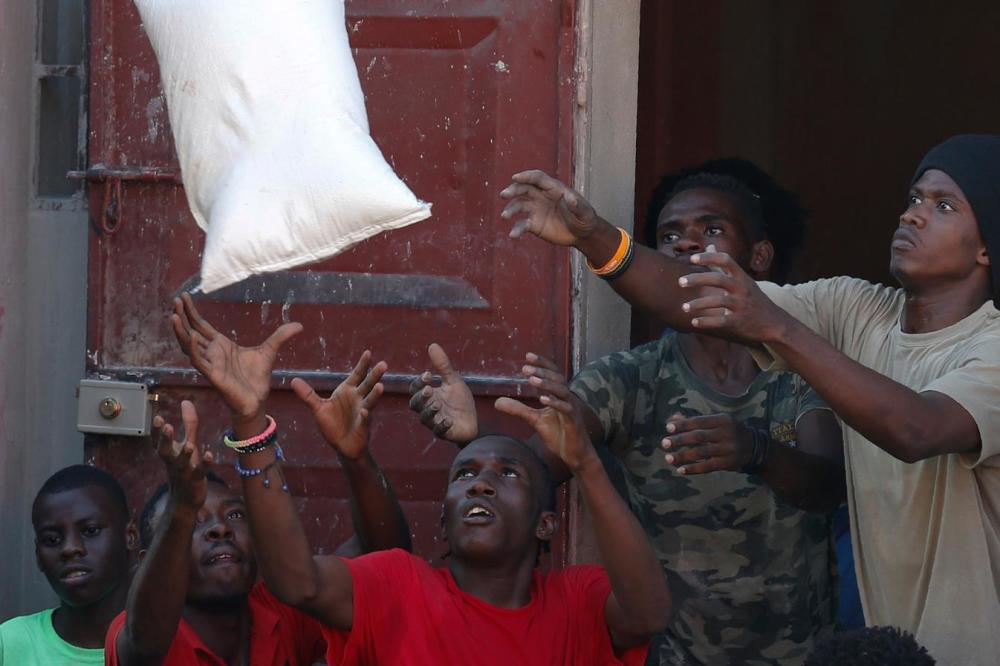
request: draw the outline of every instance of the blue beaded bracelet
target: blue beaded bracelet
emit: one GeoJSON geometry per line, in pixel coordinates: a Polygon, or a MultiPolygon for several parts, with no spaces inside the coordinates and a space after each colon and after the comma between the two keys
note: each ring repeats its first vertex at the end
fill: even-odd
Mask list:
{"type": "Polygon", "coordinates": [[[283,492],[288,492],[288,486],[279,463],[286,460],[280,445],[275,444],[275,460],[262,468],[243,468],[238,458],[233,466],[241,478],[247,479],[263,475],[263,485],[265,489],[270,489],[270,484],[269,472],[272,467],[277,467],[279,477],[282,483],[281,488],[283,492]]]}

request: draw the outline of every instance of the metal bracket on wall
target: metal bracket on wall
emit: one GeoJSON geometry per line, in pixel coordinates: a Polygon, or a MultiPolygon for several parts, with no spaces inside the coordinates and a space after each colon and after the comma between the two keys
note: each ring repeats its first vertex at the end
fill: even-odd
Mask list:
{"type": "Polygon", "coordinates": [[[160,167],[139,166],[135,167],[121,166],[107,166],[98,164],[84,171],[69,171],[66,178],[77,180],[85,180],[92,183],[104,183],[104,190],[98,226],[105,234],[110,235],[115,233],[123,216],[124,201],[122,191],[122,181],[145,183],[167,183],[177,185],[182,185],[181,172],[176,169],[160,167]]]}

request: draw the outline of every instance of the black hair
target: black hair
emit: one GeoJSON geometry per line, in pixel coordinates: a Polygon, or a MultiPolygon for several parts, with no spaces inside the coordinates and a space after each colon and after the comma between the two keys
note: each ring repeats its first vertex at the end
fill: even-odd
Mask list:
{"type": "MultiPolygon", "coordinates": [[[[536,500],[539,506],[539,513],[546,511],[556,511],[556,486],[549,466],[536,450],[519,438],[507,434],[495,433],[489,433],[478,436],[475,441],[489,437],[495,437],[514,442],[524,449],[528,453],[529,460],[533,461],[539,472],[541,485],[535,486],[536,500]]],[[[542,554],[550,552],[551,548],[550,541],[539,539],[539,548],[536,558],[536,567],[542,554]]],[[[441,557],[446,558],[450,557],[451,553],[450,548],[441,557]]],[[[444,520],[444,507],[442,503],[442,524],[444,520]]]]}
{"type": "Polygon", "coordinates": [[[41,497],[77,489],[94,486],[102,489],[109,495],[120,510],[121,520],[128,523],[129,513],[126,495],[123,488],[117,479],[105,470],[90,465],[78,464],[63,468],[56,472],[47,479],[37,493],[32,506],[32,516],[41,497]]]}
{"type": "Polygon", "coordinates": [[[739,158],[724,158],[712,160],[665,175],[655,187],[646,212],[644,240],[649,247],[656,248],[656,228],[659,215],[671,198],[683,191],[700,187],[719,190],[731,195],[751,222],[758,220],[764,236],[774,246],[775,252],[772,268],[772,280],[781,283],[788,279],[795,251],[801,247],[805,233],[805,223],[808,213],[794,193],[781,187],[772,177],[751,161],[739,158]],[[746,193],[756,203],[746,208],[746,193]],[[712,185],[711,176],[726,177],[712,185]],[[753,215],[753,207],[759,211],[759,216],[753,215]],[[734,188],[731,181],[736,181],[739,186],[734,188]]]}
{"type": "MultiPolygon", "coordinates": [[[[148,549],[152,543],[155,533],[155,521],[158,503],[169,493],[169,484],[165,481],[152,494],[143,507],[139,522],[139,533],[141,548],[148,549]]],[[[229,488],[226,481],[213,472],[209,471],[206,476],[207,480],[229,488]]]]}
{"type": "Polygon", "coordinates": [[[913,635],[896,627],[880,626],[838,633],[825,640],[818,642],[804,663],[804,666],[934,666],[936,662],[923,646],[919,645],[913,635]]]}

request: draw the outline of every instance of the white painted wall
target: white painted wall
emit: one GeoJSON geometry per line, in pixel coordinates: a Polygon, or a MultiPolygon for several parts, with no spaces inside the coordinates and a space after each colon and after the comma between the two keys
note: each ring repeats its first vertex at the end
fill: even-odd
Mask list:
{"type": "Polygon", "coordinates": [[[32,199],[34,141],[36,137],[34,63],[36,25],[35,1],[0,2],[0,535],[0,619],[54,605],[56,599],[35,566],[29,509],[37,489],[52,472],[66,465],[83,461],[83,437],[76,431],[74,388],[84,370],[87,218],[81,210],[41,211],[32,199]]]}
{"type": "MultiPolygon", "coordinates": [[[[574,122],[574,185],[607,221],[632,231],[633,226],[635,175],[640,0],[580,0],[578,7],[577,107],[574,122]]],[[[579,253],[573,252],[573,320],[574,370],[608,353],[630,348],[630,306],[604,282],[590,273],[579,253]]],[[[575,486],[571,486],[569,529],[573,535],[569,556],[572,562],[597,562],[595,543],[589,521],[575,486]]]]}

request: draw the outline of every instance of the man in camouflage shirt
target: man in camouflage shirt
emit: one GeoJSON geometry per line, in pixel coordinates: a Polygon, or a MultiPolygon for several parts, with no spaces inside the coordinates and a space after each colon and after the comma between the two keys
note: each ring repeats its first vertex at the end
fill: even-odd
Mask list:
{"type": "MultiPolygon", "coordinates": [[[[669,334],[654,342],[602,358],[584,368],[572,382],[593,442],[604,445],[622,467],[628,500],[647,532],[669,578],[675,612],[671,626],[653,642],[648,664],[802,664],[814,642],[832,631],[835,599],[828,514],[841,500],[844,487],[840,432],[833,414],[796,374],[759,372],[745,347],[696,334],[669,334]]],[[[745,162],[717,162],[679,176],[667,177],[655,195],[650,222],[658,249],[681,258],[714,246],[739,258],[746,269],[761,278],[783,279],[792,247],[801,239],[801,210],[774,202],[785,194],[764,174],[745,162]]],[[[429,372],[414,382],[412,406],[437,435],[462,443],[478,430],[469,392],[439,347],[431,346],[431,363],[442,378],[441,387],[431,387],[429,372]]],[[[556,367],[544,359],[530,355],[523,370],[536,387],[562,380],[556,367]]],[[[557,481],[568,477],[556,464],[551,464],[557,481]]]]}

